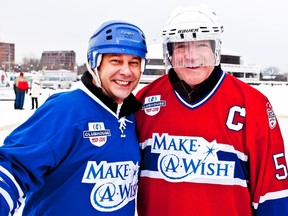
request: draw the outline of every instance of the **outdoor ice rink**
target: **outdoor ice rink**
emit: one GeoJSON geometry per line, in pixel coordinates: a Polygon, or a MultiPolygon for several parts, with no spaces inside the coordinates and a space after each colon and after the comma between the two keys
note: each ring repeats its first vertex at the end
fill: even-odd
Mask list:
{"type": "MultiPolygon", "coordinates": [[[[5,138],[11,131],[28,118],[33,114],[34,110],[30,110],[31,108],[31,100],[30,96],[26,93],[25,99],[24,110],[13,110],[14,103],[13,99],[14,97],[14,93],[12,88],[8,88],[0,87],[0,144],[1,146],[5,138]]],[[[271,103],[273,107],[275,113],[278,119],[279,123],[284,139],[286,150],[286,158],[288,155],[288,87],[284,86],[270,86],[259,86],[255,87],[267,96],[271,103]]],[[[43,89],[41,95],[39,99],[40,106],[47,98],[50,95],[60,91],[68,91],[66,90],[55,90],[43,89]]],[[[76,82],[73,85],[71,90],[76,88],[80,84],[76,82]]],[[[20,208],[16,216],[21,216],[22,208],[20,208]]],[[[139,85],[135,91],[139,90],[143,85],[139,85]]]]}

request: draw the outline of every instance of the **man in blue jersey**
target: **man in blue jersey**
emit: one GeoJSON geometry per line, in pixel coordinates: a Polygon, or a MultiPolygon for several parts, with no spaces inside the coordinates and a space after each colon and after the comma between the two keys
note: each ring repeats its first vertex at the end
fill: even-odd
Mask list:
{"type": "Polygon", "coordinates": [[[81,88],[71,91],[52,95],[28,120],[17,128],[5,139],[4,144],[0,149],[0,215],[13,215],[25,199],[23,215],[71,215],[114,215],[133,216],[135,212],[135,198],[137,189],[140,160],[139,146],[135,132],[135,119],[134,114],[141,106],[132,93],[138,83],[145,66],[147,49],[144,35],[141,29],[134,25],[123,21],[116,20],[103,23],[89,40],[87,55],[87,65],[88,71],[83,74],[81,88]]]}

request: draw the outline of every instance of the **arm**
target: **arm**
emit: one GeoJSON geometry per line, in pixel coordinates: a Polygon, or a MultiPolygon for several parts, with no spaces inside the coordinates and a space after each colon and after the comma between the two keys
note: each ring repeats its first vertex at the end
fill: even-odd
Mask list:
{"type": "MultiPolygon", "coordinates": [[[[46,119],[40,120],[43,114],[42,112],[38,115],[34,115],[27,121],[14,130],[5,140],[3,145],[0,149],[0,215],[8,215],[13,212],[20,206],[23,199],[29,191],[30,192],[35,191],[42,187],[44,183],[45,174],[55,166],[55,161],[54,154],[49,141],[48,136],[50,136],[47,130],[46,119]],[[47,131],[46,133],[41,133],[41,131],[47,131]],[[44,122],[44,124],[38,122],[44,122]],[[47,134],[47,137],[43,136],[47,134]]],[[[43,110],[43,112],[47,112],[47,110],[43,110]]]]}
{"type": "MultiPolygon", "coordinates": [[[[249,140],[248,142],[253,143],[250,153],[249,159],[250,161],[250,185],[253,202],[253,206],[255,210],[255,215],[274,216],[288,215],[288,182],[287,163],[285,159],[285,150],[282,135],[277,120],[270,103],[267,101],[257,110],[258,114],[256,118],[249,118],[258,123],[254,125],[256,130],[251,130],[247,132],[248,137],[254,137],[254,140],[249,140]]],[[[248,121],[246,125],[250,125],[254,123],[248,121]]]]}
{"type": "Polygon", "coordinates": [[[16,208],[17,209],[18,209],[22,203],[24,199],[24,195],[19,185],[15,179],[13,175],[11,175],[11,170],[13,169],[8,170],[4,167],[0,165],[0,180],[1,178],[0,185],[0,200],[1,206],[0,211],[0,215],[9,215],[14,213],[16,208]]]}

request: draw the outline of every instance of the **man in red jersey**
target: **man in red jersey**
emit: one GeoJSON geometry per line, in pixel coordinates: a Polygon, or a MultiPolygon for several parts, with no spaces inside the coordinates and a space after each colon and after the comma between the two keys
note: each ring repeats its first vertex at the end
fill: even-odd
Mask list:
{"type": "Polygon", "coordinates": [[[252,87],[222,70],[220,65],[221,49],[221,35],[223,31],[223,27],[212,10],[204,6],[188,6],[178,8],[171,14],[163,31],[164,60],[168,73],[145,87],[138,92],[137,97],[143,104],[142,109],[136,114],[138,131],[142,153],[142,160],[138,196],[138,216],[145,216],[198,216],[209,215],[218,216],[229,215],[238,216],[260,215],[271,216],[288,215],[288,180],[287,163],[285,159],[284,144],[277,119],[270,103],[264,95],[252,87]]]}

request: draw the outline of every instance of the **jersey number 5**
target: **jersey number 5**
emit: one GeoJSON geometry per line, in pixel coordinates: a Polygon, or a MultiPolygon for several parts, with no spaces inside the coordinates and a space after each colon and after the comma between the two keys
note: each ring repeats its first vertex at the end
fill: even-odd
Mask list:
{"type": "Polygon", "coordinates": [[[276,170],[280,172],[276,174],[276,178],[279,180],[283,180],[287,178],[288,175],[287,168],[285,165],[280,162],[281,158],[284,158],[284,162],[285,160],[284,153],[280,153],[273,155],[273,158],[276,170]],[[279,174],[280,173],[282,174],[279,174]]]}

